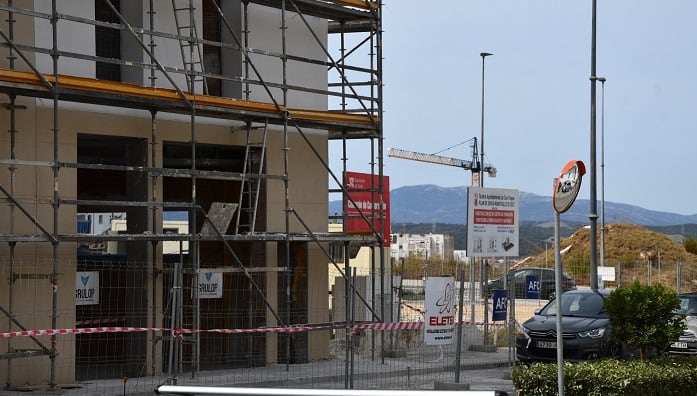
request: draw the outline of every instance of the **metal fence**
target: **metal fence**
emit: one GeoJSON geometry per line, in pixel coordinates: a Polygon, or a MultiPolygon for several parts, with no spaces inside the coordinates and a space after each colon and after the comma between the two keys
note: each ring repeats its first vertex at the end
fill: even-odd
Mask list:
{"type": "MultiPolygon", "coordinates": [[[[37,378],[48,378],[46,359],[53,339],[58,347],[57,370],[74,372],[75,382],[62,385],[66,392],[112,394],[147,392],[162,384],[191,384],[212,386],[341,388],[352,389],[433,389],[435,383],[484,384],[487,370],[515,365],[515,351],[511,346],[516,327],[548,302],[542,299],[514,299],[508,303],[511,313],[505,321],[491,322],[492,302],[482,297],[477,286],[479,279],[462,279],[465,285],[475,284],[475,293],[463,292],[463,299],[455,304],[462,312],[462,321],[457,324],[459,342],[448,345],[428,345],[424,340],[424,289],[421,280],[394,278],[384,285],[385,294],[371,286],[369,272],[354,275],[349,282],[328,271],[330,290],[311,290],[309,295],[327,296],[331,308],[324,323],[299,323],[279,328],[265,326],[266,310],[251,297],[242,303],[231,301],[231,296],[245,295],[250,287],[233,274],[223,274],[224,291],[221,298],[193,300],[192,285],[185,275],[180,282],[173,268],[157,278],[154,287],[149,273],[140,262],[103,262],[98,265],[74,262],[64,266],[63,279],[76,278],[76,291],[85,273],[99,275],[99,294],[97,303],[75,305],[80,297],[71,290],[60,296],[73,301],[58,310],[58,328],[51,328],[51,298],[53,283],[44,275],[45,265],[15,258],[12,262],[0,258],[0,272],[5,282],[2,292],[11,297],[9,306],[3,306],[3,323],[0,329],[1,376],[9,388],[23,390],[15,379],[30,372],[37,378]],[[200,304],[200,328],[193,327],[189,307],[195,303],[200,304]],[[340,290],[348,284],[352,295],[347,299],[340,290]],[[350,301],[350,310],[341,301],[350,301]]],[[[603,282],[606,288],[622,287],[636,280],[646,284],[660,283],[679,292],[697,291],[697,265],[693,263],[636,263],[615,266],[615,281],[603,282]]],[[[578,287],[587,287],[587,278],[573,272],[578,287]]]]}

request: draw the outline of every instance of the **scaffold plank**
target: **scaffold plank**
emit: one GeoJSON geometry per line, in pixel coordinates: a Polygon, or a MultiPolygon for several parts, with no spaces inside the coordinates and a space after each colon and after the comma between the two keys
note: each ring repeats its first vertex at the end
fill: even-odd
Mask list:
{"type": "MultiPolygon", "coordinates": [[[[65,75],[59,75],[57,87],[59,91],[66,89],[81,92],[111,95],[136,99],[154,100],[167,103],[183,104],[186,100],[200,106],[209,107],[212,114],[218,109],[229,109],[238,111],[241,118],[250,114],[282,117],[285,112],[295,121],[315,123],[320,128],[323,124],[334,127],[343,125],[350,129],[359,128],[371,129],[376,124],[376,118],[370,115],[352,114],[338,112],[306,109],[292,109],[268,103],[240,100],[230,98],[201,95],[194,95],[185,93],[185,99],[180,96],[176,90],[163,88],[143,87],[132,84],[65,75]]],[[[32,72],[0,68],[0,82],[29,86],[40,91],[47,90],[39,76],[32,72]]],[[[56,80],[53,75],[43,74],[44,79],[55,85],[56,80]]],[[[11,91],[13,87],[4,87],[3,91],[11,91]]]]}

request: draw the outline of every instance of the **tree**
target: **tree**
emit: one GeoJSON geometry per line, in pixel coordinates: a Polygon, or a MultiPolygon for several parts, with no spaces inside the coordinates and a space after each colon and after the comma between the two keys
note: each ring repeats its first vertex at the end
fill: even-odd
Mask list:
{"type": "Polygon", "coordinates": [[[683,240],[683,245],[686,251],[690,253],[697,254],[697,239],[690,237],[685,237],[683,240]]]}
{"type": "Polygon", "coordinates": [[[616,289],[604,301],[609,314],[612,339],[618,342],[637,347],[642,361],[647,360],[647,352],[651,350],[662,351],[681,336],[686,328],[683,316],[675,315],[674,311],[680,307],[680,301],[677,297],[675,292],[660,284],[649,286],[643,286],[637,280],[629,287],[616,289]]]}

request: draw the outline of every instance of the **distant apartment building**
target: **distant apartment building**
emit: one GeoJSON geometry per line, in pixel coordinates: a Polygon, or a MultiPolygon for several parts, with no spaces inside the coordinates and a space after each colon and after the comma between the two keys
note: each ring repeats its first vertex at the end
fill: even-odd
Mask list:
{"type": "Polygon", "coordinates": [[[391,234],[391,257],[396,258],[406,257],[410,255],[421,256],[432,258],[454,259],[454,238],[450,235],[428,233],[430,234],[391,234]]]}
{"type": "Polygon", "coordinates": [[[77,218],[78,234],[84,234],[97,235],[102,234],[110,230],[112,226],[112,221],[126,218],[126,212],[96,212],[94,213],[78,213],[77,218]]]}
{"type": "MultiPolygon", "coordinates": [[[[163,220],[163,234],[184,235],[188,234],[189,228],[189,224],[188,220],[163,220]]],[[[188,254],[189,250],[189,241],[162,241],[162,253],[165,255],[171,255],[188,254]]],[[[110,235],[127,234],[127,223],[126,219],[114,219],[111,222],[108,232],[110,235]]],[[[126,253],[126,243],[117,241],[109,241],[106,245],[105,253],[112,254],[126,253]]]]}
{"type": "Polygon", "coordinates": [[[454,258],[457,263],[462,263],[466,262],[468,258],[467,254],[467,250],[454,250],[454,258]]]}

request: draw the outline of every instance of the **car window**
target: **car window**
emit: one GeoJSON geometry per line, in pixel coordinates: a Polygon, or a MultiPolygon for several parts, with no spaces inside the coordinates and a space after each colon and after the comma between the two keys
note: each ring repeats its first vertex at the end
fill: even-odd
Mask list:
{"type": "MultiPolygon", "coordinates": [[[[595,318],[606,318],[610,316],[604,306],[603,297],[597,294],[564,294],[562,300],[562,307],[561,312],[563,316],[571,316],[595,318]]],[[[557,309],[557,300],[555,299],[541,310],[540,315],[549,316],[556,315],[557,309]]]]}
{"type": "Polygon", "coordinates": [[[524,282],[527,275],[529,275],[530,270],[521,270],[517,272],[514,274],[516,280],[519,281],[524,282]]]}
{"type": "Polygon", "coordinates": [[[679,297],[681,305],[677,312],[677,313],[681,314],[692,315],[697,315],[697,297],[683,296],[679,297]]]}
{"type": "Polygon", "coordinates": [[[557,309],[557,299],[553,299],[555,300],[550,301],[547,305],[540,310],[539,315],[546,316],[552,316],[556,315],[557,309]]]}

